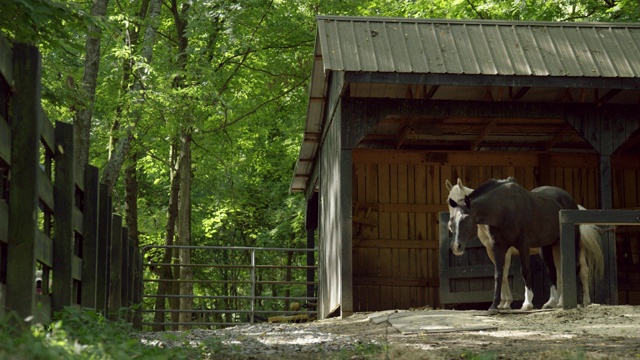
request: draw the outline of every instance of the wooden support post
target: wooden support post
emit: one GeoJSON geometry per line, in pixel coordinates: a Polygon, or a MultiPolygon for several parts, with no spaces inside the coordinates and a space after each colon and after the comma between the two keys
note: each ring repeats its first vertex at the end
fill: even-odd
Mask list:
{"type": "MultiPolygon", "coordinates": [[[[120,292],[121,298],[120,302],[122,308],[129,308],[130,306],[129,298],[130,290],[130,273],[131,267],[130,248],[129,244],[130,240],[128,234],[128,228],[124,227],[122,229],[121,252],[122,256],[121,267],[121,294],[120,292]]],[[[128,322],[130,319],[129,312],[128,310],[125,318],[128,322]]]]}
{"type": "Polygon", "coordinates": [[[612,186],[611,163],[611,153],[601,153],[599,161],[599,170],[600,190],[599,195],[600,201],[600,205],[601,209],[605,210],[612,209],[612,186]]]}
{"type": "Polygon", "coordinates": [[[98,219],[99,197],[99,175],[98,168],[93,166],[86,166],[84,180],[83,228],[82,281],[82,293],[81,297],[82,301],[82,308],[98,309],[97,302],[97,274],[98,252],[98,219]]]}
{"type": "Polygon", "coordinates": [[[73,297],[73,269],[74,241],[73,212],[75,192],[74,130],[72,125],[57,121],[55,130],[56,146],[55,164],[54,211],[55,220],[53,246],[53,274],[52,297],[52,312],[62,311],[66,306],[76,303],[73,297]]]}
{"type": "Polygon", "coordinates": [[[121,287],[122,279],[122,218],[118,215],[112,215],[112,221],[111,244],[110,248],[109,269],[110,278],[109,287],[109,299],[108,318],[112,320],[117,320],[119,316],[119,311],[122,306],[121,298],[122,286],[121,287]]]}
{"type": "MultiPolygon", "coordinates": [[[[574,243],[572,235],[575,233],[575,225],[580,224],[611,225],[640,225],[640,211],[628,210],[561,210],[559,215],[561,230],[561,257],[563,273],[563,279],[571,277],[575,280],[576,269],[575,256],[575,249],[572,248],[574,243]],[[574,257],[572,262],[571,256],[574,257]]],[[[605,267],[604,279],[602,281],[608,284],[608,304],[613,305],[617,305],[617,272],[613,271],[605,267]]],[[[568,308],[577,301],[570,299],[572,288],[567,292],[566,283],[563,298],[565,308],[568,308]]],[[[609,255],[610,268],[616,269],[616,259],[611,257],[611,252],[609,255]]],[[[606,254],[602,254],[605,256],[605,266],[607,261],[606,254]]]]}
{"type": "Polygon", "coordinates": [[[99,188],[98,217],[98,229],[97,248],[98,256],[97,260],[96,295],[96,305],[97,311],[102,312],[103,316],[108,316],[109,272],[110,247],[111,231],[111,224],[112,218],[111,213],[112,209],[111,198],[107,186],[100,183],[99,188]]]}
{"type": "Polygon", "coordinates": [[[38,114],[40,108],[41,76],[41,58],[36,48],[22,44],[15,44],[13,50],[13,60],[15,87],[15,94],[12,100],[11,178],[9,188],[9,216],[7,252],[6,307],[17,314],[19,328],[25,328],[29,321],[24,321],[33,314],[35,306],[35,249],[37,228],[38,194],[39,185],[38,176],[39,167],[40,125],[38,114]]]}
{"type": "Polygon", "coordinates": [[[572,309],[577,307],[577,293],[576,270],[575,243],[575,224],[571,223],[565,223],[562,212],[559,214],[560,218],[560,239],[561,269],[563,305],[563,309],[572,309]]]}
{"type": "Polygon", "coordinates": [[[133,322],[133,327],[138,330],[142,330],[142,305],[143,283],[142,275],[143,273],[142,258],[139,247],[134,247],[134,266],[133,291],[133,303],[134,307],[133,322]]]}

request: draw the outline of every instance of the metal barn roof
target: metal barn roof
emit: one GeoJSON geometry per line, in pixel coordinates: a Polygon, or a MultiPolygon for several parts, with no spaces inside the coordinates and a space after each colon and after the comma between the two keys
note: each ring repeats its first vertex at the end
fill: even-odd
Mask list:
{"type": "Polygon", "coordinates": [[[640,62],[636,61],[640,56],[640,28],[638,24],[477,21],[432,20],[379,18],[360,18],[318,17],[318,36],[324,71],[350,71],[449,74],[602,77],[640,77],[640,62]]]}
{"type": "MultiPolygon", "coordinates": [[[[640,23],[575,23],[424,19],[318,16],[316,45],[305,132],[291,187],[292,192],[304,190],[315,163],[317,152],[322,141],[322,122],[325,110],[328,81],[331,72],[342,72],[353,75],[346,79],[343,90],[347,88],[350,97],[399,98],[419,98],[431,100],[459,99],[485,101],[504,100],[526,102],[555,102],[564,101],[637,103],[640,86],[640,23]]],[[[561,121],[548,131],[555,132],[566,127],[561,121]]]]}

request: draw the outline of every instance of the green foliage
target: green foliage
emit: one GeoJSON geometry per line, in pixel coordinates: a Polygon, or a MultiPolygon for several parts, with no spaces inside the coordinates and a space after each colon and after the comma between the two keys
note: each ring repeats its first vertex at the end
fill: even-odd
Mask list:
{"type": "Polygon", "coordinates": [[[13,41],[36,45],[50,49],[58,48],[68,51],[81,51],[75,45],[75,36],[84,32],[88,24],[96,24],[83,8],[74,2],[49,0],[1,0],[0,5],[2,12],[0,19],[0,32],[13,41]]]}
{"type": "Polygon", "coordinates": [[[97,313],[73,308],[68,308],[57,315],[57,320],[48,326],[38,325],[32,326],[30,330],[16,336],[8,323],[0,323],[0,358],[21,359],[106,359],[187,359],[200,358],[204,354],[221,353],[229,350],[217,339],[205,342],[198,347],[185,346],[166,349],[151,345],[143,344],[139,339],[140,335],[126,323],[109,321],[97,313]]]}

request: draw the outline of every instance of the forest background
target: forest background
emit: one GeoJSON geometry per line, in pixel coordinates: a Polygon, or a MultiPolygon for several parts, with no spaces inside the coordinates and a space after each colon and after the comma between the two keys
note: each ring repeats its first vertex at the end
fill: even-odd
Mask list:
{"type": "MultiPolygon", "coordinates": [[[[288,192],[303,134],[315,40],[315,15],[385,16],[390,17],[573,21],[639,22],[640,1],[631,0],[299,0],[0,0],[0,31],[8,40],[36,45],[42,54],[43,107],[51,119],[75,124],[78,162],[98,166],[104,183],[113,191],[115,210],[125,218],[131,239],[140,246],[166,244],[306,248],[303,195],[288,192]]],[[[190,255],[158,252],[149,254],[149,260],[160,261],[190,255]]],[[[163,274],[176,277],[193,274],[163,274]]],[[[208,274],[212,278],[226,275],[208,274]]]]}

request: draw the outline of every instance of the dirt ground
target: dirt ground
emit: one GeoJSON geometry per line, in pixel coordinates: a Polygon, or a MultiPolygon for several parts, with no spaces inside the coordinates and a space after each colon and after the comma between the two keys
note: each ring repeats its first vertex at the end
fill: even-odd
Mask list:
{"type": "Polygon", "coordinates": [[[611,306],[591,305],[571,310],[559,310],[524,313],[502,313],[494,316],[472,315],[489,329],[477,331],[433,330],[403,334],[387,322],[376,324],[370,319],[371,314],[358,314],[342,319],[330,319],[299,326],[320,326],[327,332],[352,335],[364,341],[375,340],[385,346],[380,358],[399,359],[640,359],[640,306],[611,306]]]}
{"type": "Polygon", "coordinates": [[[341,319],[335,318],[296,324],[284,323],[255,323],[215,330],[197,329],[187,332],[160,332],[144,333],[142,342],[160,347],[205,344],[216,341],[222,348],[204,355],[202,359],[218,359],[223,357],[229,360],[266,359],[326,360],[341,359],[525,359],[640,359],[640,306],[613,306],[591,305],[575,309],[501,313],[489,316],[486,311],[441,310],[419,309],[411,311],[390,311],[378,313],[358,313],[341,319]]]}

